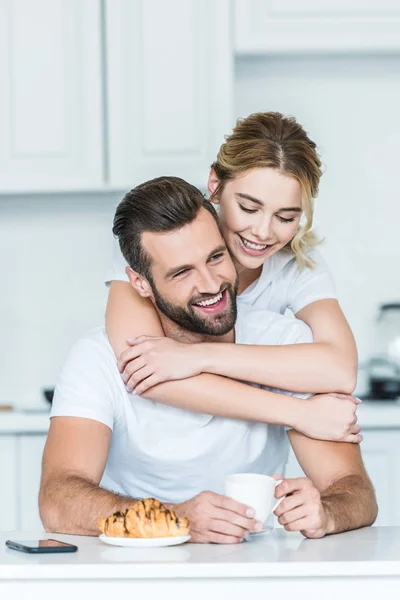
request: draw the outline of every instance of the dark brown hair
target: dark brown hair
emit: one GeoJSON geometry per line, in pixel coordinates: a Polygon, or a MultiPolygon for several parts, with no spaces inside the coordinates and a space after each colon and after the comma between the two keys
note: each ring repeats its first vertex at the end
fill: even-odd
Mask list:
{"type": "Polygon", "coordinates": [[[197,216],[202,206],[210,212],[218,225],[217,213],[212,205],[197,188],[178,177],[160,177],[141,184],[128,192],[118,206],[115,215],[113,225],[113,234],[118,237],[122,254],[131,268],[151,281],[151,260],[142,247],[142,235],[145,231],[154,232],[168,232],[182,227],[192,222],[197,216]]]}

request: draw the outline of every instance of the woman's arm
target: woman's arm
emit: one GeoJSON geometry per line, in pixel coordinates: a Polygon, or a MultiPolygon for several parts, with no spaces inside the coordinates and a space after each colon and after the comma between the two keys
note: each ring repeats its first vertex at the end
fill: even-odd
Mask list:
{"type": "MultiPolygon", "coordinates": [[[[304,308],[297,314],[297,318],[308,324],[313,333],[314,343],[293,343],[293,336],[287,345],[283,339],[278,345],[254,345],[226,343],[215,343],[185,344],[166,338],[142,336],[131,342],[132,348],[124,353],[120,365],[124,372],[124,379],[130,389],[136,389],[137,393],[142,394],[150,387],[162,382],[186,378],[202,373],[211,373],[276,388],[306,393],[334,393],[351,394],[355,388],[357,373],[357,352],[353,335],[337,301],[331,299],[317,301],[304,308]],[[143,367],[144,360],[145,369],[137,371],[136,365],[143,367]],[[140,376],[145,373],[146,378],[140,376]]],[[[253,316],[257,319],[263,319],[258,310],[253,316]]]]}
{"type": "MultiPolygon", "coordinates": [[[[330,440],[360,442],[361,438],[355,416],[356,404],[348,398],[340,399],[334,396],[321,395],[306,401],[294,397],[263,390],[209,373],[183,380],[164,383],[153,387],[143,395],[148,398],[165,404],[213,415],[289,426],[311,437],[330,440]]],[[[106,327],[110,342],[116,354],[127,347],[127,338],[145,333],[159,335],[162,330],[157,314],[149,300],[147,304],[133,289],[129,283],[112,281],[106,314],[106,327]]]]}
{"type": "Polygon", "coordinates": [[[337,392],[350,395],[356,387],[358,361],[356,345],[353,335],[338,302],[332,299],[316,301],[304,308],[295,316],[311,327],[315,343],[274,346],[265,346],[234,344],[220,344],[216,343],[198,344],[189,349],[192,358],[202,372],[214,373],[276,388],[315,393],[324,393],[337,392]]]}
{"type": "Polygon", "coordinates": [[[130,283],[122,281],[111,281],[110,285],[107,305],[106,310],[106,330],[108,338],[116,356],[119,357],[123,351],[130,347],[127,340],[144,333],[148,335],[163,336],[164,334],[158,315],[153,305],[149,299],[143,298],[134,290],[130,283]]]}

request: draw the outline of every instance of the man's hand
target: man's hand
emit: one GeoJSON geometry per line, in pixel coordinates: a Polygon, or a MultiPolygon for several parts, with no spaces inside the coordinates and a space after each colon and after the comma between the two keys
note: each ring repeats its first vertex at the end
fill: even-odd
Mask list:
{"type": "Polygon", "coordinates": [[[228,497],[209,491],[205,491],[185,502],[171,506],[176,513],[178,517],[187,517],[189,521],[191,534],[191,542],[202,543],[235,544],[242,541],[251,530],[260,531],[263,527],[262,523],[254,519],[254,510],[228,497]]]}
{"type": "Polygon", "coordinates": [[[131,347],[122,353],[118,362],[118,366],[128,390],[140,395],[144,393],[150,388],[163,382],[187,378],[201,374],[201,356],[198,350],[199,344],[190,344],[176,341],[166,337],[155,337],[144,335],[127,340],[131,347]]]}
{"type": "MultiPolygon", "coordinates": [[[[306,538],[321,538],[330,532],[329,516],[328,515],[319,491],[308,478],[286,479],[276,487],[275,495],[278,499],[286,496],[276,509],[274,513],[278,518],[279,523],[288,531],[300,531],[306,538]]],[[[277,475],[272,475],[276,479],[283,479],[277,475]]]]}
{"type": "Polygon", "coordinates": [[[330,393],[332,394],[322,394],[316,395],[304,402],[300,409],[299,416],[293,426],[298,431],[311,438],[320,440],[346,442],[359,443],[364,439],[360,433],[360,428],[357,422],[357,417],[356,413],[357,407],[360,402],[357,398],[349,395],[330,393]]]}

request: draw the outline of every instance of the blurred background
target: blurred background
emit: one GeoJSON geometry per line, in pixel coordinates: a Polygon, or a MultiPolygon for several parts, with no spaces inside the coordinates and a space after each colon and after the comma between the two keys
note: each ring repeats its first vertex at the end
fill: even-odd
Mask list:
{"type": "Polygon", "coordinates": [[[106,293],[104,282],[111,260],[113,209],[128,189],[149,177],[176,173],[204,189],[209,168],[223,139],[238,119],[256,111],[276,110],[295,116],[318,144],[325,170],[316,207],[315,227],[325,242],[320,248],[334,274],[341,303],[356,336],[362,362],[369,357],[377,308],[381,302],[400,300],[398,227],[400,222],[398,163],[400,152],[400,34],[398,1],[365,1],[179,0],[34,0],[1,0],[0,5],[0,262],[2,290],[0,298],[1,380],[4,399],[18,406],[42,405],[41,388],[53,385],[70,346],[85,331],[103,322],[106,293]]]}
{"type": "MultiPolygon", "coordinates": [[[[320,248],[335,277],[340,302],[355,334],[361,359],[359,394],[366,393],[366,363],[374,353],[379,304],[400,302],[399,250],[400,64],[400,2],[396,0],[34,0],[0,0],[0,349],[1,404],[33,410],[47,407],[41,390],[53,387],[72,343],[88,329],[103,323],[107,291],[104,284],[112,264],[112,218],[116,205],[128,189],[153,176],[178,175],[205,190],[208,171],[225,134],[229,134],[237,119],[256,111],[278,111],[295,116],[318,145],[325,169],[316,206],[315,228],[326,241],[320,248]]],[[[394,306],[385,335],[394,332],[398,309],[394,306]]]]}

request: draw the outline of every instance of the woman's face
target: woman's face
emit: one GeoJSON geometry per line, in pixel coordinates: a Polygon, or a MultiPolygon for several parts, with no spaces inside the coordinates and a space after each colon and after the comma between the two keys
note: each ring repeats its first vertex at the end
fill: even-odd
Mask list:
{"type": "MultiPolygon", "coordinates": [[[[258,269],[264,261],[291,241],[297,231],[302,213],[301,196],[301,186],[297,179],[271,168],[254,168],[226,183],[215,202],[220,205],[219,214],[223,235],[237,267],[244,269],[258,269]]],[[[219,182],[212,170],[209,179],[209,190],[211,194],[217,189],[219,182]]]]}

